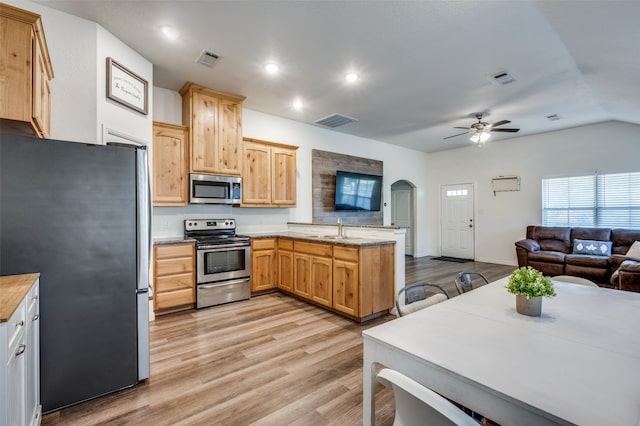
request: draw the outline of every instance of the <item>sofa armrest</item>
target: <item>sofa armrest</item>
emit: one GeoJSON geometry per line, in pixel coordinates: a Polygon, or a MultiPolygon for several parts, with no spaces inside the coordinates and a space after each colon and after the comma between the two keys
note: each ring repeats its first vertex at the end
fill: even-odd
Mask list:
{"type": "Polygon", "coordinates": [[[535,252],[540,250],[540,246],[538,242],[536,240],[530,239],[525,239],[519,241],[515,243],[516,247],[520,247],[529,252],[535,252]]]}
{"type": "Polygon", "coordinates": [[[631,260],[627,260],[622,263],[618,271],[619,277],[619,289],[627,291],[640,292],[640,261],[631,260]]]}

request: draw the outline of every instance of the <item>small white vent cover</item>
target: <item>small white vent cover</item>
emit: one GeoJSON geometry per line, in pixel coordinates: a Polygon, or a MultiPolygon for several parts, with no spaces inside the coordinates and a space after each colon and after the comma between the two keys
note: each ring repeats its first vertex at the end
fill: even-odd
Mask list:
{"type": "Polygon", "coordinates": [[[335,113],[328,116],[315,121],[314,123],[327,127],[334,128],[350,123],[359,121],[357,120],[359,119],[338,113],[335,113]]]}
{"type": "Polygon", "coordinates": [[[218,55],[213,52],[203,49],[200,55],[196,60],[196,62],[209,67],[213,67],[215,63],[219,58],[219,55],[218,55]]]}
{"type": "Polygon", "coordinates": [[[497,84],[502,85],[510,84],[511,83],[516,81],[516,78],[511,74],[505,71],[496,74],[490,77],[490,80],[497,84]]]}

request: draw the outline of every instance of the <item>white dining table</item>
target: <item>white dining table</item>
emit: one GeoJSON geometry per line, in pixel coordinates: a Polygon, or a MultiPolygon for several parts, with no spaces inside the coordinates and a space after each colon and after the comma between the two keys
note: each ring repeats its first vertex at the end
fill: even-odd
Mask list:
{"type": "Polygon", "coordinates": [[[506,291],[507,277],[441,303],[364,331],[363,420],[364,425],[375,425],[375,370],[381,365],[398,371],[454,401],[502,425],[540,425],[555,424],[640,426],[640,294],[554,281],[557,296],[543,299],[541,317],[528,317],[515,312],[515,296],[506,291]]]}

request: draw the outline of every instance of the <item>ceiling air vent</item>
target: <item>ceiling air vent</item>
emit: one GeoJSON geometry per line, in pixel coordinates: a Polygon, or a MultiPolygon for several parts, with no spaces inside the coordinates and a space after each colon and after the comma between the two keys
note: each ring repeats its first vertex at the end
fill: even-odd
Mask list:
{"type": "Polygon", "coordinates": [[[504,85],[509,84],[515,81],[516,81],[515,77],[512,75],[506,72],[500,72],[490,77],[490,81],[491,80],[500,85],[504,85]]]}
{"type": "Polygon", "coordinates": [[[335,113],[328,116],[315,121],[315,123],[327,127],[334,128],[350,123],[359,121],[358,119],[338,113],[335,113]]]}
{"type": "Polygon", "coordinates": [[[208,51],[203,49],[200,55],[196,60],[196,62],[209,67],[213,67],[215,63],[219,58],[219,55],[215,54],[214,52],[208,51]]]}
{"type": "Polygon", "coordinates": [[[551,115],[547,115],[546,118],[551,121],[555,121],[560,120],[561,117],[557,114],[553,114],[551,115]]]}

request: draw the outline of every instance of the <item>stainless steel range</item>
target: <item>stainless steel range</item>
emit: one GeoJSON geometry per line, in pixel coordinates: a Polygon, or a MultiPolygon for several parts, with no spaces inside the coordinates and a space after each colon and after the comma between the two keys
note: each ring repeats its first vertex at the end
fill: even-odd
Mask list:
{"type": "Polygon", "coordinates": [[[197,281],[196,304],[197,309],[206,307],[250,298],[251,284],[250,272],[251,268],[250,237],[236,235],[236,223],[234,219],[186,219],[185,224],[185,237],[196,239],[196,259],[197,281]]]}

